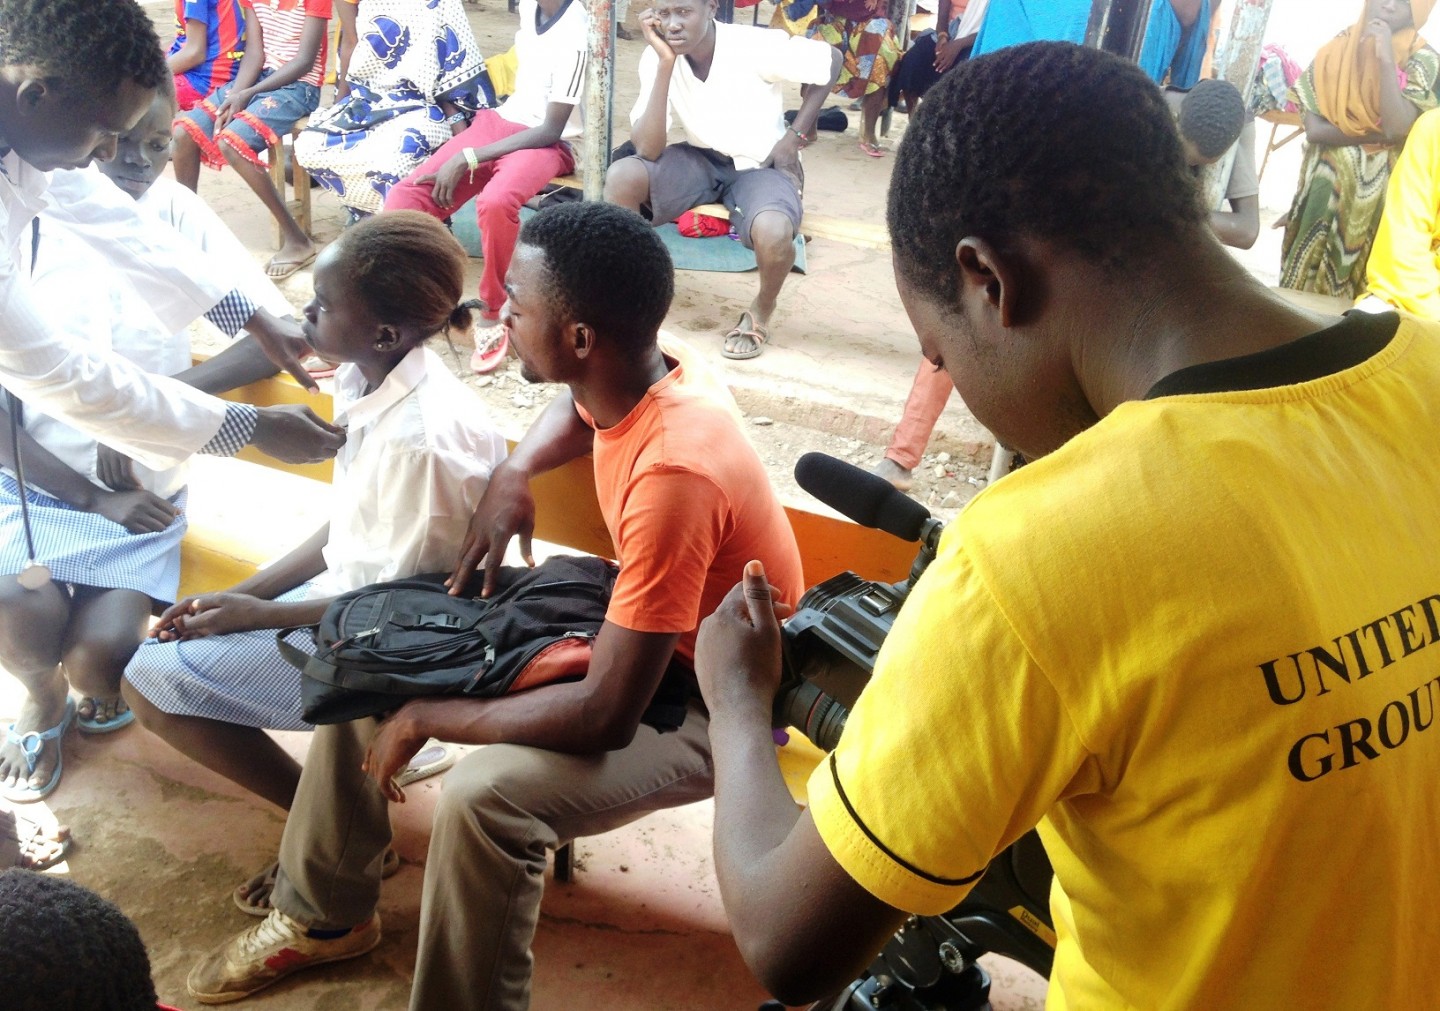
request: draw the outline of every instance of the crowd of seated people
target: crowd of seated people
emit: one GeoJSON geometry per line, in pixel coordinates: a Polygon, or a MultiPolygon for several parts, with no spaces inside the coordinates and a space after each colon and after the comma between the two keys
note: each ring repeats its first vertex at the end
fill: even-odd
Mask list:
{"type": "MultiPolygon", "coordinates": [[[[635,153],[609,166],[602,202],[558,206],[522,222],[521,207],[575,165],[586,77],[588,15],[580,0],[520,0],[514,86],[500,103],[460,0],[176,1],[178,32],[163,74],[126,70],[100,124],[118,140],[33,168],[65,170],[47,184],[63,209],[38,216],[43,243],[16,261],[32,298],[56,305],[102,251],[78,216],[91,198],[78,163],[98,158],[155,244],[183,242],[223,277],[240,293],[234,350],[190,371],[180,310],[148,304],[126,275],[68,324],[66,340],[98,345],[213,393],[288,368],[307,350],[336,365],[337,430],[308,420],[309,457],[337,456],[330,522],[276,565],[225,592],[179,599],[176,557],[184,525],[183,480],[155,466],[186,454],[112,450],[63,401],[14,417],[33,486],[25,490],[0,471],[0,662],[26,685],[27,705],[0,745],[0,786],[9,802],[38,801],[59,786],[66,729],[102,734],[139,720],[185,753],[289,812],[280,860],[235,893],[262,921],[204,955],[189,974],[189,992],[205,1004],[236,1001],[308,966],[363,955],[379,944],[378,894],[389,846],[388,804],[404,798],[392,781],[429,738],[491,746],[461,763],[447,780],[427,859],[412,1008],[526,1007],[546,853],[576,836],[611,830],[654,810],[709,797],[715,788],[707,712],[696,676],[696,630],[756,558],[778,603],[792,606],[803,590],[795,538],[725,386],[697,354],[660,333],[673,291],[673,267],[655,229],[701,203],[720,202],[758,264],[759,290],[719,348],[726,359],[761,355],[802,227],[805,149],[827,97],[838,92],[862,103],[861,148],[880,157],[875,124],[900,52],[893,25],[872,4],[824,4],[805,33],[719,23],[714,0],[661,0],[641,14],[640,94],[629,116],[635,153]],[[265,731],[310,728],[300,714],[298,674],[277,656],[274,629],[316,621],[334,594],[387,578],[445,569],[458,589],[490,582],[500,551],[534,526],[530,479],[588,452],[622,570],[586,679],[501,699],[412,701],[392,716],[320,728],[301,769],[265,731]],[[514,353],[527,380],[559,384],[560,393],[509,458],[476,399],[423,343],[475,313],[483,323],[471,367],[486,372],[514,353]],[[262,273],[195,193],[201,164],[232,166],[282,225],[283,244],[262,273]],[[321,251],[291,217],[262,160],[306,116],[292,155],[348,212],[347,230],[321,251]],[[485,253],[477,300],[465,299],[462,250],[440,223],[473,199],[485,253]],[[314,294],[297,321],[272,282],[314,262],[314,294]],[[54,581],[36,591],[21,581],[33,525],[54,581]],[[332,13],[340,25],[335,103],[320,109],[332,13]],[[658,691],[680,685],[679,725],[654,725],[648,706],[658,691]],[[797,116],[783,119],[784,86],[804,87],[797,116]],[[102,552],[115,571],[63,564],[102,552]],[[175,180],[161,175],[172,142],[175,180]],[[263,878],[264,902],[246,901],[263,878]],[[155,609],[154,640],[140,644],[155,609]]],[[[1168,95],[1190,174],[1239,145],[1226,194],[1230,207],[1205,219],[1222,242],[1247,247],[1260,227],[1250,128],[1233,87],[1203,81],[1168,95]]],[[[1178,27],[1157,78],[1188,85],[1195,25],[1208,24],[1208,3],[1161,5],[1178,27]]],[[[15,824],[16,864],[37,869],[62,857],[67,840],[15,824]]],[[[925,365],[930,425],[950,390],[951,376],[925,365]]],[[[937,78],[962,58],[946,28],[928,54],[937,78]]],[[[0,0],[0,59],[13,58],[4,16],[36,0],[0,0]]],[[[235,449],[264,429],[251,414],[235,449]]],[[[0,385],[21,368],[0,354],[0,385]]],[[[895,470],[913,468],[915,433],[895,470]]],[[[4,141],[25,136],[0,113],[4,141]]]]}

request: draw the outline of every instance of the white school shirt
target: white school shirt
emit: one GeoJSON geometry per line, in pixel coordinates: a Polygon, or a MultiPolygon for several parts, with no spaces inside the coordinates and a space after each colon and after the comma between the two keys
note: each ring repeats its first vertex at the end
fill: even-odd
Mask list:
{"type": "Polygon", "coordinates": [[[257,305],[278,317],[297,315],[295,308],[264,272],[248,250],[203,199],[171,177],[161,175],[136,202],[141,211],[153,215],[211,257],[231,288],[238,289],[257,305]]]}
{"type": "Polygon", "coordinates": [[[51,189],[49,176],[24,163],[13,150],[0,155],[0,383],[33,408],[64,418],[72,425],[154,467],[172,466],[202,448],[216,435],[225,417],[225,403],[168,378],[152,376],[112,351],[95,348],[65,332],[66,309],[36,303],[28,274],[31,223],[43,207],[96,235],[110,234],[107,242],[87,242],[102,255],[109,271],[122,274],[134,285],[170,334],[217,304],[230,289],[196,268],[170,245],[145,241],[140,215],[133,201],[96,170],[63,172],[58,175],[99,179],[103,191],[92,180],[74,179],[67,189],[51,189]]]}
{"type": "Polygon", "coordinates": [[[506,443],[489,422],[482,402],[433,352],[421,346],[412,350],[373,392],[365,394],[366,381],[356,366],[343,363],[335,373],[335,423],[348,426],[348,436],[335,461],[328,541],[322,552],[327,568],[315,581],[311,597],[331,596],[377,582],[428,572],[451,572],[455,566],[474,510],[493,470],[506,454],[506,443]]]}
{"type": "MultiPolygon", "coordinates": [[[[827,85],[831,79],[832,47],[818,40],[792,36],[781,30],[715,22],[715,49],[707,80],[697,80],[686,56],[675,59],[669,85],[665,124],[667,133],[677,118],[691,146],[711,149],[732,158],[739,171],[760,167],[787,129],[783,116],[783,83],[827,85]]],[[[639,64],[640,92],[630,117],[632,129],[646,110],[660,66],[654,48],[646,47],[639,64]]]]}
{"type": "MultiPolygon", "coordinates": [[[[44,211],[40,216],[42,240],[32,280],[34,300],[53,315],[65,314],[67,335],[93,349],[114,351],[147,372],[168,377],[191,366],[191,344],[187,332],[168,333],[133,288],[107,270],[104,261],[64,223],[44,211]]],[[[97,444],[94,438],[55,417],[27,407],[24,418],[26,430],[61,462],[99,487],[104,487],[97,474],[97,444]]],[[[136,462],[133,472],[142,487],[163,498],[170,498],[185,484],[187,467],[183,464],[157,471],[136,462]]]]}
{"type": "Polygon", "coordinates": [[[504,120],[530,128],[537,127],[544,121],[547,106],[552,103],[570,104],[573,108],[561,135],[563,140],[570,141],[582,134],[583,112],[580,106],[584,91],[588,45],[589,14],[583,0],[567,0],[556,16],[542,30],[539,26],[540,12],[536,0],[522,0],[519,6],[520,27],[515,36],[517,66],[512,94],[496,111],[504,120]]]}

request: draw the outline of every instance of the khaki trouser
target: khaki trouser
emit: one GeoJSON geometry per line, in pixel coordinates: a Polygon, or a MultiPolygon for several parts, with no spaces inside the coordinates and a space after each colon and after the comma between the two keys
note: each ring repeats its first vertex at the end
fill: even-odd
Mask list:
{"type": "MultiPolygon", "coordinates": [[[[532,959],[530,948],[538,917],[548,851],[572,839],[613,830],[654,811],[708,798],[713,791],[706,713],[694,701],[680,730],[662,735],[643,724],[627,749],[592,755],[570,755],[514,745],[492,745],[466,757],[447,774],[437,809],[425,872],[417,959],[410,1008],[414,1011],[464,1011],[468,1009],[525,1009],[529,1004],[532,959]]],[[[367,720],[317,728],[282,842],[279,873],[272,901],[284,913],[309,926],[332,929],[353,926],[368,919],[378,904],[383,853],[391,838],[386,802],[359,767],[377,723],[367,720]]]]}

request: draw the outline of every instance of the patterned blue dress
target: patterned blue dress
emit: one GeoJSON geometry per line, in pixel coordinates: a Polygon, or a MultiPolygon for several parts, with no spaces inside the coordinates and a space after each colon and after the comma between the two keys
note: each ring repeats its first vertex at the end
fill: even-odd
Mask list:
{"type": "Polygon", "coordinates": [[[469,112],[495,105],[493,91],[461,0],[359,0],[356,19],[358,40],[346,75],[352,91],[332,107],[315,112],[295,145],[295,157],[321,185],[334,192],[356,217],[378,212],[390,187],[406,177],[453,134],[438,103],[443,99],[469,112]]]}

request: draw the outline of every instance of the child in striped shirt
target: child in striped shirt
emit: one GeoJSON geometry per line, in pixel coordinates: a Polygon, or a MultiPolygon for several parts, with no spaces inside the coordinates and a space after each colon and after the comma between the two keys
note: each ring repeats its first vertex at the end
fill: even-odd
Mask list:
{"type": "Polygon", "coordinates": [[[266,274],[275,279],[286,277],[315,259],[316,248],[292,216],[270,178],[262,153],[318,107],[327,55],[326,28],[332,13],[332,0],[244,0],[253,6],[256,31],[247,39],[246,51],[234,80],[176,119],[174,134],[175,178],[192,190],[198,190],[200,161],[218,170],[227,163],[237,171],[279,223],[283,234],[283,246],[269,261],[266,274]]]}

